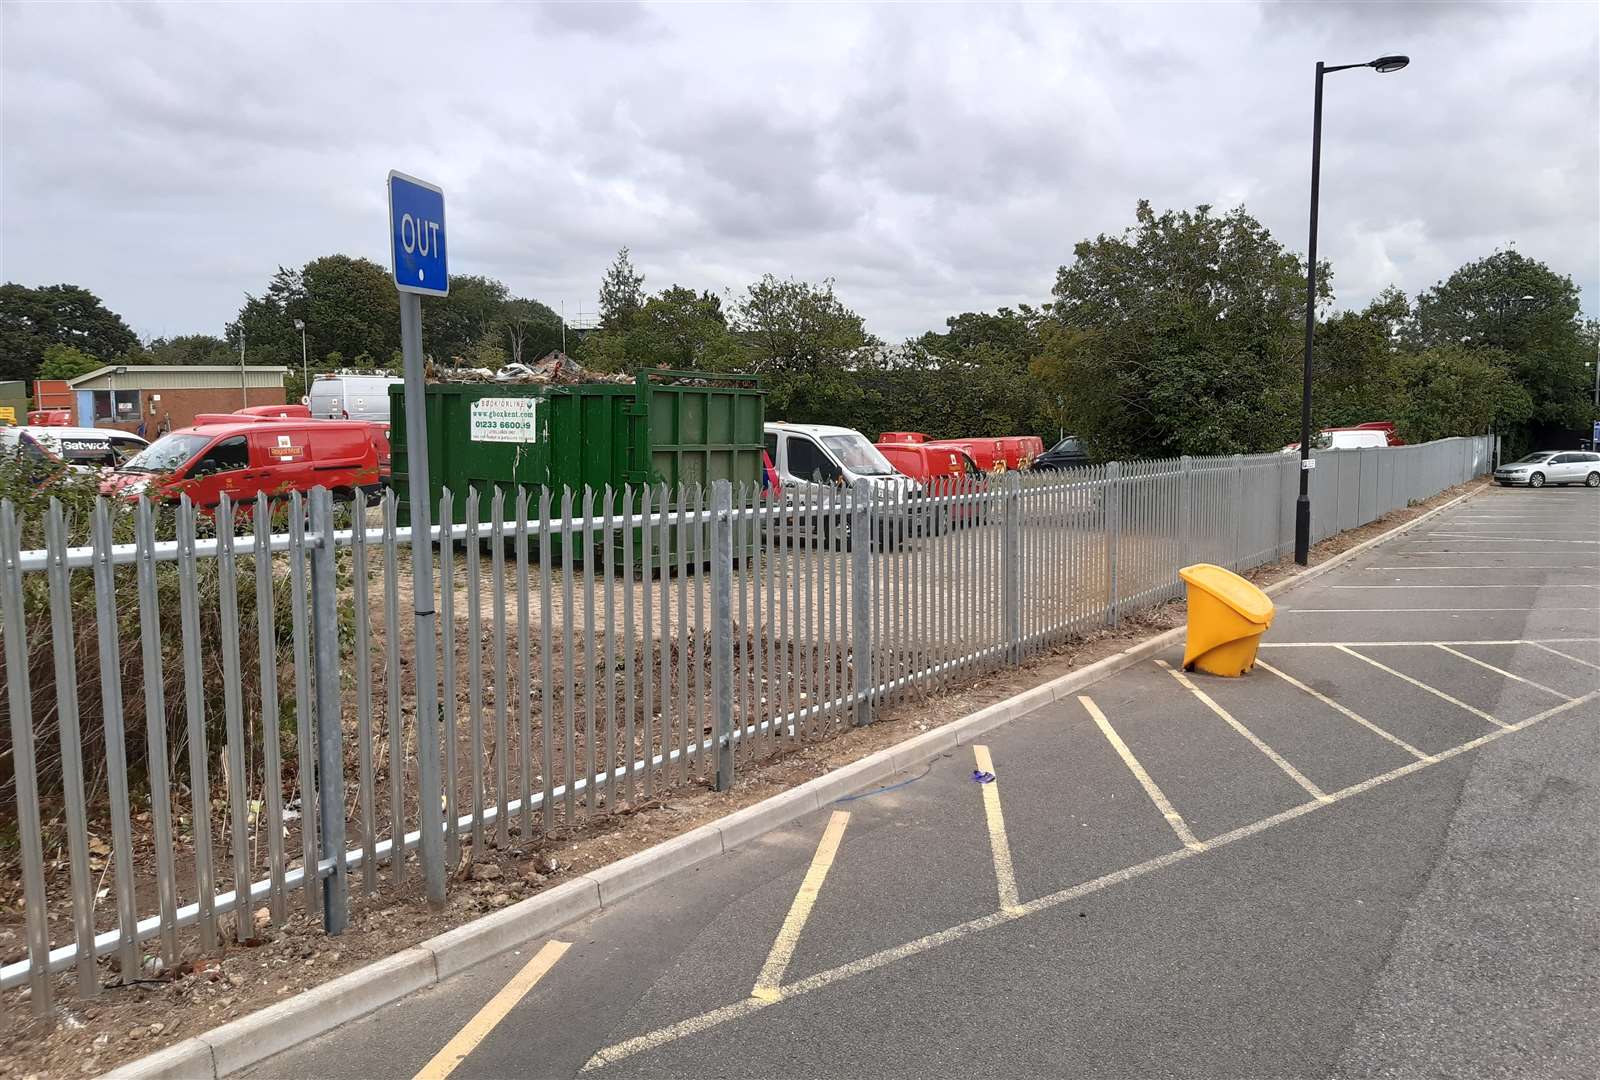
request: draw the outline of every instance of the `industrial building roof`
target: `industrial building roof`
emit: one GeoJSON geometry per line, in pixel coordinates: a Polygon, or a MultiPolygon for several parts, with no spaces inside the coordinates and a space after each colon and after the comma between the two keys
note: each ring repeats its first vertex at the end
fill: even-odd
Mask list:
{"type": "Polygon", "coordinates": [[[280,366],[253,366],[215,365],[167,366],[115,365],[101,368],[68,381],[68,385],[75,390],[117,389],[122,390],[159,390],[236,388],[243,384],[248,387],[281,387],[288,368],[280,366]]]}

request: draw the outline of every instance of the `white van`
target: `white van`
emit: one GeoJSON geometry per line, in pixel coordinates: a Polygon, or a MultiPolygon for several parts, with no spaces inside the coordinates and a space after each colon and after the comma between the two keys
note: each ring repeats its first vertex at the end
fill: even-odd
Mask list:
{"type": "Polygon", "coordinates": [[[309,393],[309,407],[312,418],[361,420],[388,424],[390,420],[389,386],[404,383],[402,378],[387,376],[358,375],[317,375],[313,381],[309,393]]]}
{"type": "Polygon", "coordinates": [[[865,436],[856,430],[837,426],[777,422],[764,424],[765,449],[783,487],[792,490],[808,490],[816,487],[818,477],[823,483],[850,486],[858,479],[866,479],[874,484],[912,493],[920,493],[921,487],[914,479],[899,472],[865,436]]]}
{"type": "MultiPolygon", "coordinates": [[[[1365,428],[1329,428],[1323,430],[1313,437],[1312,448],[1317,451],[1368,448],[1383,448],[1391,445],[1387,432],[1383,429],[1365,428]]],[[[1284,446],[1283,453],[1298,453],[1300,449],[1299,441],[1284,446]]]]}
{"type": "Polygon", "coordinates": [[[146,439],[119,429],[24,425],[0,427],[0,455],[40,463],[63,463],[75,472],[88,472],[104,468],[115,468],[148,446],[146,439]]]}

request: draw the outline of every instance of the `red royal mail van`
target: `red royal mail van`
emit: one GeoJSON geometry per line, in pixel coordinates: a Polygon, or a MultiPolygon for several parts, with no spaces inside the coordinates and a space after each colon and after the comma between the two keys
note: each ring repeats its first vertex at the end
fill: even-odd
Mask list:
{"type": "Polygon", "coordinates": [[[880,442],[876,445],[879,452],[900,472],[929,485],[933,480],[981,474],[979,468],[965,453],[952,447],[938,447],[906,442],[880,442]]]}
{"type": "Polygon", "coordinates": [[[274,496],[326,486],[338,497],[351,497],[357,489],[373,489],[379,482],[376,428],[367,422],[281,419],[269,422],[242,416],[236,420],[204,423],[167,434],[118,468],[104,486],[106,493],[132,498],[144,493],[161,502],[176,502],[184,493],[198,506],[214,508],[225,494],[236,502],[253,500],[260,491],[274,496]]]}
{"type": "Polygon", "coordinates": [[[251,415],[271,418],[310,419],[311,415],[309,407],[301,404],[278,404],[276,405],[262,405],[245,407],[235,411],[236,415],[251,415]]]}
{"type": "MultiPolygon", "coordinates": [[[[966,453],[954,447],[929,445],[907,442],[880,442],[876,448],[898,471],[920,482],[925,495],[937,499],[975,490],[970,486],[958,486],[962,478],[983,478],[987,476],[966,453]]],[[[980,509],[974,502],[964,501],[953,504],[948,499],[938,504],[936,518],[940,530],[950,523],[964,523],[979,520],[980,509]]],[[[980,479],[977,490],[983,489],[980,479]]]]}
{"type": "Polygon", "coordinates": [[[926,441],[923,445],[930,448],[954,448],[966,453],[983,471],[990,472],[1024,468],[1044,451],[1042,440],[1035,436],[1018,436],[1020,437],[962,438],[926,441]]]}

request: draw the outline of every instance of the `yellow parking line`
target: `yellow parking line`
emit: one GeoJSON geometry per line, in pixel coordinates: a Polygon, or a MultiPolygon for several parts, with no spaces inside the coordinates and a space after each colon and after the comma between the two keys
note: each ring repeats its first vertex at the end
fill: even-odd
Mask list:
{"type": "Polygon", "coordinates": [[[1493,665],[1443,644],[1435,643],[1436,648],[1507,678],[1524,684],[1566,700],[1570,700],[1571,696],[1534,681],[1493,665]]]}
{"type": "Polygon", "coordinates": [[[1165,669],[1182,685],[1188,689],[1213,712],[1231,726],[1314,798],[1320,801],[1327,801],[1329,797],[1315,784],[1302,774],[1291,764],[1224,709],[1190,680],[1184,672],[1173,668],[1163,660],[1156,660],[1157,664],[1165,669]]]}
{"type": "Polygon", "coordinates": [[[1085,694],[1077,698],[1141,785],[1152,802],[1167,821],[1186,848],[1195,851],[1204,851],[1206,845],[1195,836],[1185,820],[1173,806],[1159,787],[1113,728],[1104,714],[1093,700],[1085,694]]]}
{"type": "Polygon", "coordinates": [[[1454,705],[1500,728],[1508,729],[1512,726],[1448,694],[1352,649],[1346,646],[1334,646],[1341,651],[1454,705]]]}
{"type": "Polygon", "coordinates": [[[850,817],[848,811],[835,811],[826,826],[809,868],[751,992],[752,997],[765,1001],[777,1001],[781,996],[781,982],[794,953],[801,933],[812,911],[828,872],[832,865],[850,817]]]}
{"type": "Polygon", "coordinates": [[[546,943],[535,955],[460,1031],[445,1047],[416,1074],[414,1080],[443,1080],[450,1075],[555,964],[571,945],[567,942],[553,940],[546,943]]]}
{"type": "Polygon", "coordinates": [[[1420,760],[1430,760],[1429,756],[1412,745],[1281,670],[1258,658],[1256,664],[1319,701],[1411,754],[1420,760]]]}
{"type": "MultiPolygon", "coordinates": [[[[1514,729],[1496,730],[1439,753],[1427,761],[1415,761],[1336,791],[1327,802],[1309,801],[1212,838],[1208,843],[1177,850],[1035,899],[1011,912],[994,912],[796,981],[785,988],[783,1000],[792,1000],[926,952],[1173,866],[1201,854],[1254,836],[1324,808],[1488,744],[1518,730],[1600,698],[1598,690],[1520,722],[1514,729]]],[[[748,998],[597,1050],[579,1071],[584,1075],[685,1037],[699,1034],[771,1007],[774,1003],[748,998]]],[[[1082,695],[1079,699],[1094,716],[1099,711],[1082,695]]]]}
{"type": "Polygon", "coordinates": [[[1600,670],[1600,665],[1553,648],[1539,641],[1526,642],[1553,654],[1583,665],[1600,670]]]}
{"type": "MultiPolygon", "coordinates": [[[[1001,909],[1006,912],[1015,909],[1019,903],[1019,895],[998,790],[998,778],[981,785],[1001,909]]],[[[994,766],[988,747],[984,745],[973,745],[977,770],[993,774],[994,766]]]]}

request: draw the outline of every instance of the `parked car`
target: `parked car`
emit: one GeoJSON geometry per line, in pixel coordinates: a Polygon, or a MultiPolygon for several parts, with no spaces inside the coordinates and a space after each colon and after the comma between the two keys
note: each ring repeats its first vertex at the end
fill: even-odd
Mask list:
{"type": "Polygon", "coordinates": [[[315,377],[308,392],[310,417],[326,419],[363,420],[388,424],[391,418],[389,386],[404,383],[402,378],[387,376],[357,375],[320,375],[315,377]]]}
{"type": "Polygon", "coordinates": [[[1074,435],[1062,438],[1052,448],[1035,458],[1031,466],[1034,471],[1044,471],[1083,467],[1092,463],[1079,438],[1074,435]]]}
{"type": "Polygon", "coordinates": [[[1600,453],[1585,451],[1541,451],[1529,455],[1515,462],[1498,467],[1493,474],[1494,480],[1502,486],[1525,484],[1535,489],[1548,485],[1583,484],[1592,488],[1600,487],[1600,453]]]}
{"type": "Polygon", "coordinates": [[[85,428],[51,425],[0,426],[0,452],[9,458],[18,457],[40,466],[41,479],[62,468],[77,472],[86,472],[118,466],[146,448],[148,444],[143,438],[114,428],[85,428]]]}
{"type": "Polygon", "coordinates": [[[28,411],[26,415],[27,425],[34,426],[69,427],[73,424],[72,410],[64,408],[48,408],[28,411]]]}
{"type": "Polygon", "coordinates": [[[354,421],[236,419],[232,422],[207,423],[175,431],[161,438],[117,469],[104,486],[105,492],[133,499],[142,493],[162,502],[175,502],[185,493],[198,507],[215,507],[224,495],[235,501],[251,501],[261,492],[276,496],[321,486],[332,490],[336,497],[353,497],[356,489],[371,490],[379,484],[378,454],[375,425],[354,421]]]}

